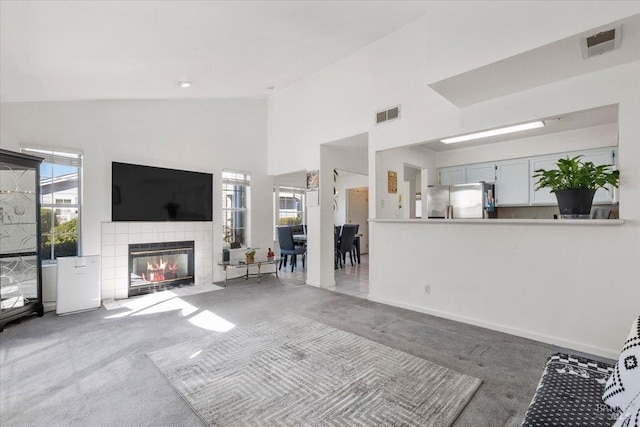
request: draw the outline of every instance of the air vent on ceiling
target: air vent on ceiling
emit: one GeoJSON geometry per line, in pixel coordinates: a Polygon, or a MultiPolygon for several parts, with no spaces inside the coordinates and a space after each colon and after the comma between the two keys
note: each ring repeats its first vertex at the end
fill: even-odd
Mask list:
{"type": "Polygon", "coordinates": [[[389,121],[399,119],[400,117],[400,105],[391,108],[386,110],[376,112],[376,124],[378,124],[389,121]]]}
{"type": "Polygon", "coordinates": [[[621,42],[621,25],[608,30],[604,30],[590,36],[581,39],[582,52],[584,59],[594,56],[613,50],[619,47],[621,42]]]}

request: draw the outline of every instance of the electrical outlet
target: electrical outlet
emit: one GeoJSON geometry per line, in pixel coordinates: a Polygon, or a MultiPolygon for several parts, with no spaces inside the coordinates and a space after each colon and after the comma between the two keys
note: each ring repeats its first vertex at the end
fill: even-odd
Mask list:
{"type": "Polygon", "coordinates": [[[431,286],[430,284],[426,284],[424,288],[425,294],[430,294],[431,292],[431,286]]]}
{"type": "Polygon", "coordinates": [[[385,206],[385,200],[383,199],[381,199],[381,208],[384,208],[385,206]]]}

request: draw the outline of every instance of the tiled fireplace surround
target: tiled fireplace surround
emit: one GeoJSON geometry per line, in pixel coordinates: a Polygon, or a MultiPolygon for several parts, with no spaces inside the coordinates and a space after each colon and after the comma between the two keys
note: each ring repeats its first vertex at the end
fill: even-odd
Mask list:
{"type": "Polygon", "coordinates": [[[213,283],[213,269],[212,222],[103,222],[101,233],[101,257],[102,299],[120,299],[128,297],[128,244],[182,241],[194,241],[194,260],[195,284],[213,283]]]}

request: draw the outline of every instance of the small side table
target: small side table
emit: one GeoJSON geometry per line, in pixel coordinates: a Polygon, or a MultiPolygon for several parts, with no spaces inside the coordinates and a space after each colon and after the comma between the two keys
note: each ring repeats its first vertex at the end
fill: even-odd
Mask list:
{"type": "Polygon", "coordinates": [[[274,258],[263,259],[248,263],[244,260],[230,261],[218,263],[218,265],[222,266],[225,273],[225,284],[228,279],[228,269],[237,269],[241,268],[246,270],[245,274],[237,277],[245,277],[246,281],[250,277],[258,277],[258,282],[260,282],[263,275],[266,274],[275,274],[279,278],[277,265],[281,259],[280,257],[272,257],[274,258]],[[263,265],[276,265],[274,272],[262,272],[261,269],[263,265]],[[257,273],[251,273],[249,269],[253,266],[257,267],[257,273]]]}

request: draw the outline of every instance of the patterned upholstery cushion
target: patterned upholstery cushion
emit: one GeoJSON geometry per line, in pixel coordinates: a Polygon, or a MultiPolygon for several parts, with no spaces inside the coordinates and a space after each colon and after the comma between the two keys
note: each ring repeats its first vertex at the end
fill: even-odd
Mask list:
{"type": "Polygon", "coordinates": [[[615,366],[613,373],[607,382],[603,396],[603,401],[612,408],[623,412],[615,425],[616,427],[620,426],[629,427],[640,427],[640,316],[633,324],[618,361],[615,366]]]}
{"type": "Polygon", "coordinates": [[[607,427],[612,426],[618,414],[610,410],[601,400],[605,385],[607,379],[613,371],[612,365],[562,353],[557,353],[549,357],[543,374],[531,404],[522,423],[522,427],[547,426],[574,426],[607,427]]]}

